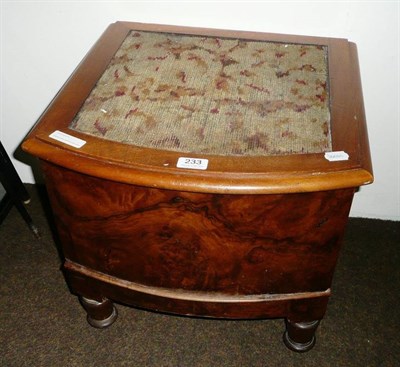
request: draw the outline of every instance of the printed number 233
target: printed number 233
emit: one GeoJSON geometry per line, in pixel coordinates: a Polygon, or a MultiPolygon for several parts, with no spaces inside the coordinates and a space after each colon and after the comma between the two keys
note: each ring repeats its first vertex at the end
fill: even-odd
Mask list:
{"type": "Polygon", "coordinates": [[[186,159],[185,160],[185,164],[194,165],[200,165],[202,164],[202,160],[200,159],[196,159],[188,158],[186,159]]]}

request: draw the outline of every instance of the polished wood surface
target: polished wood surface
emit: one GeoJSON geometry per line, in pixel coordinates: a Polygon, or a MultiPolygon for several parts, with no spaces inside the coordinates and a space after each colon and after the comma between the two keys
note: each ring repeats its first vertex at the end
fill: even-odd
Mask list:
{"type": "Polygon", "coordinates": [[[23,144],[23,149],[40,158],[65,260],[63,268],[71,292],[79,296],[92,327],[107,327],[118,317],[113,302],[178,314],[226,318],[258,318],[281,317],[286,319],[285,344],[294,351],[301,352],[311,349],[315,342],[315,331],[326,310],[333,276],[353,196],[358,187],[373,181],[356,48],[354,44],[342,39],[295,36],[118,22],[109,27],[85,58],[39,120],[23,144]],[[330,162],[322,154],[304,154],[256,157],[236,156],[190,155],[210,160],[207,170],[177,169],[176,164],[182,153],[138,147],[109,141],[69,130],[69,125],[125,38],[132,29],[283,42],[308,43],[328,46],[331,125],[333,150],[349,153],[349,160],[330,162]],[[50,138],[50,134],[57,129],[87,141],[83,148],[75,148],[50,138]]]}
{"type": "Polygon", "coordinates": [[[135,306],[166,312],[207,317],[237,318],[285,317],[288,325],[283,341],[290,349],[300,352],[310,350],[315,342],[315,329],[325,313],[330,293],[330,287],[354,191],[349,189],[308,193],[269,195],[246,195],[210,194],[158,189],[125,184],[81,174],[46,162],[41,162],[65,258],[64,269],[71,291],[79,295],[88,314],[88,322],[94,327],[106,327],[116,319],[116,312],[108,300],[114,300],[135,306]],[[316,326],[311,328],[298,327],[297,323],[310,325],[316,326]]]}
{"type": "Polygon", "coordinates": [[[142,187],[117,183],[80,174],[48,164],[43,165],[48,190],[56,216],[65,257],[69,260],[96,271],[146,286],[194,291],[213,292],[234,295],[281,294],[286,293],[324,291],[329,288],[353,194],[353,189],[284,195],[226,195],[183,192],[142,187]]]}

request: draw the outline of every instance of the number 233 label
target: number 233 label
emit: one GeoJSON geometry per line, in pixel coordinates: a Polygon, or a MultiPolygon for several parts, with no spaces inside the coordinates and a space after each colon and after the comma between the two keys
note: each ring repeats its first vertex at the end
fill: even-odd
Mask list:
{"type": "Polygon", "coordinates": [[[185,157],[180,157],[178,160],[176,167],[180,168],[195,169],[202,170],[206,170],[208,166],[208,159],[193,158],[185,157]]]}

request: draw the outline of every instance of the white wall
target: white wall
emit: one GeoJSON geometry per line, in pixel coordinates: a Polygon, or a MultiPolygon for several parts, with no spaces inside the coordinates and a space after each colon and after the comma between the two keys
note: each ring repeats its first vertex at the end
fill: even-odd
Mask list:
{"type": "MultiPolygon", "coordinates": [[[[12,155],[32,126],[88,50],[110,23],[120,20],[194,26],[346,38],[358,45],[361,72],[375,177],[375,184],[365,187],[356,195],[351,214],[355,216],[400,220],[399,81],[399,1],[365,1],[307,2],[281,1],[277,2],[227,1],[178,2],[162,1],[157,2],[115,1],[13,1],[1,2],[1,107],[0,138],[7,151],[12,155]]],[[[23,181],[29,183],[34,181],[30,166],[17,159],[12,159],[23,181]]]]}

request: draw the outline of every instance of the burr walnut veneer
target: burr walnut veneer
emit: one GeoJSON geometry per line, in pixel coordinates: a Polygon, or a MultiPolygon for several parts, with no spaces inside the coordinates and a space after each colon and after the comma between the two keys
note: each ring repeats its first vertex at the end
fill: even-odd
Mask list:
{"type": "Polygon", "coordinates": [[[42,116],[23,144],[24,149],[40,159],[65,259],[63,267],[71,292],[79,296],[92,326],[107,327],[117,316],[114,302],[170,313],[223,318],[286,318],[285,344],[294,351],[308,351],[315,343],[315,331],[326,310],[333,275],[353,196],[358,187],[373,182],[357,58],[355,45],[343,39],[295,36],[118,22],[110,26],[90,51],[42,116]]]}

